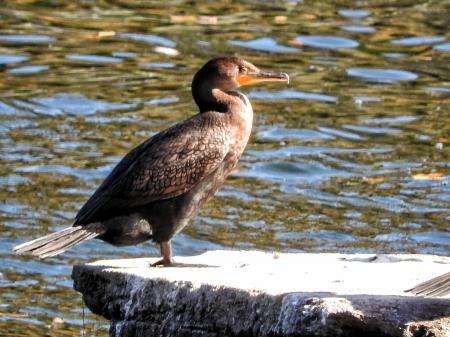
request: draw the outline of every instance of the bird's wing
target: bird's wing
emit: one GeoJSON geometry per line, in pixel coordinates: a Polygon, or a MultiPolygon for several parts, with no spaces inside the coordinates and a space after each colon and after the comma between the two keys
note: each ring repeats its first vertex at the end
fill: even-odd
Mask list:
{"type": "Polygon", "coordinates": [[[97,190],[77,214],[75,224],[85,224],[103,220],[124,210],[159,200],[175,197],[190,190],[194,186],[204,177],[215,170],[223,161],[229,150],[228,138],[222,123],[219,119],[223,117],[206,116],[206,112],[170,128],[152,137],[127,154],[118,164],[97,190]]]}

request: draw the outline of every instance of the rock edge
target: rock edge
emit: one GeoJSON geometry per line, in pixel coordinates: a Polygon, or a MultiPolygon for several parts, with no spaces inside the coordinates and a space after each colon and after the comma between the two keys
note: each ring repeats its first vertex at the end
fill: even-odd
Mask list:
{"type": "MultiPolygon", "coordinates": [[[[439,299],[415,297],[402,294],[379,294],[368,286],[367,291],[358,290],[353,293],[345,288],[346,277],[359,277],[361,282],[366,283],[367,271],[375,268],[375,274],[394,266],[393,270],[399,270],[398,275],[382,275],[397,278],[407,271],[414,270],[425,278],[433,276],[424,271],[431,269],[437,274],[449,269],[450,259],[436,256],[387,255],[303,254],[283,254],[275,255],[259,252],[214,251],[195,257],[177,258],[185,266],[170,268],[151,268],[147,266],[155,259],[139,259],[108,261],[99,261],[91,264],[73,266],[74,289],[82,293],[86,304],[93,312],[111,320],[110,336],[124,337],[159,336],[181,337],[256,336],[389,336],[416,337],[423,336],[450,337],[450,299],[444,298],[439,299]],[[312,266],[322,270],[321,266],[333,266],[336,274],[341,267],[342,281],[334,275],[329,283],[331,291],[325,291],[326,283],[314,282],[315,276],[325,278],[320,272],[314,273],[312,266]],[[292,271],[292,261],[301,261],[305,269],[300,272],[292,271]],[[302,287],[302,280],[307,280],[306,274],[311,274],[312,284],[302,287]],[[270,282],[264,285],[264,272],[270,282]],[[270,280],[273,270],[278,278],[270,280]],[[274,282],[287,284],[272,287],[274,282]],[[314,285],[319,290],[313,291],[314,285]]],[[[406,289],[414,281],[404,277],[406,289]]]]}

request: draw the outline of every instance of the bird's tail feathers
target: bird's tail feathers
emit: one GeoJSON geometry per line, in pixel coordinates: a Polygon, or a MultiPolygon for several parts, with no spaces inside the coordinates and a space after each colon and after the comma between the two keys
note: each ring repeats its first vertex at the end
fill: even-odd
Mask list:
{"type": "Polygon", "coordinates": [[[92,239],[105,232],[102,225],[98,223],[93,223],[85,226],[79,226],[69,227],[62,230],[16,246],[12,249],[17,253],[24,254],[30,254],[42,258],[54,256],[59,254],[67,250],[81,242],[92,239]]]}
{"type": "Polygon", "coordinates": [[[405,291],[410,292],[416,295],[435,297],[444,296],[450,294],[450,272],[436,277],[417,285],[413,288],[405,291]]]}

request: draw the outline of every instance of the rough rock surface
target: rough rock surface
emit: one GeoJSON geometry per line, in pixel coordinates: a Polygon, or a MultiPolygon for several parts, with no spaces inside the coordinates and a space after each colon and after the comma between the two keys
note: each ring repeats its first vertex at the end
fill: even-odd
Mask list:
{"type": "Polygon", "coordinates": [[[217,337],[222,336],[355,336],[450,337],[450,299],[414,297],[404,293],[404,289],[450,270],[450,258],[436,256],[416,255],[276,254],[245,251],[212,251],[199,256],[175,258],[182,266],[167,268],[148,267],[155,259],[142,259],[99,261],[91,264],[74,266],[73,275],[75,289],[82,293],[87,306],[94,312],[111,320],[110,335],[120,337],[169,336],[217,337]]]}

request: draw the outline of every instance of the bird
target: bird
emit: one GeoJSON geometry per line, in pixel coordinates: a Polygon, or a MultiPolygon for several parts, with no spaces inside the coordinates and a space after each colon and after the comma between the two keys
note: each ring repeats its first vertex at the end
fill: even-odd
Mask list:
{"type": "Polygon", "coordinates": [[[435,297],[446,296],[450,294],[450,272],[443,274],[421,283],[417,285],[411,289],[406,290],[405,292],[409,292],[416,295],[422,296],[435,297]]]}
{"type": "Polygon", "coordinates": [[[269,81],[289,82],[289,76],[282,72],[265,72],[246,60],[233,56],[226,56],[210,60],[194,75],[191,86],[192,96],[199,109],[197,114],[162,131],[141,143],[122,158],[77,214],[72,226],[59,231],[16,246],[12,249],[18,254],[28,254],[41,258],[55,256],[84,241],[96,238],[116,246],[135,245],[151,239],[159,245],[161,257],[153,266],[171,266],[175,264],[172,253],[171,239],[184,228],[203,205],[217,192],[236,165],[244,150],[251,134],[253,119],[253,110],[249,99],[236,89],[243,86],[269,81]]]}

